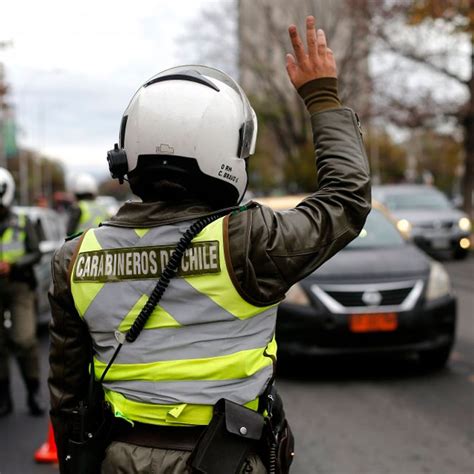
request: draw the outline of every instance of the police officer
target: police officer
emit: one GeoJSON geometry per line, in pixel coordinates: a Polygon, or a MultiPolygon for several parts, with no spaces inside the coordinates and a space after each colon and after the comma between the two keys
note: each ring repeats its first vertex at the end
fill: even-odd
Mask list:
{"type": "MultiPolygon", "coordinates": [[[[119,144],[108,154],[112,175],[122,181],[126,176],[132,190],[143,202],[127,202],[108,223],[66,243],[54,257],[53,272],[50,372],[51,412],[62,470],[66,469],[67,442],[72,430],[67,418],[87,392],[88,370],[92,355],[96,379],[102,379],[107,402],[120,427],[114,430],[102,466],[102,473],[127,472],[186,473],[197,460],[215,461],[216,455],[224,467],[231,450],[212,434],[224,428],[241,437],[256,435],[242,419],[268,408],[263,397],[272,381],[276,354],[274,332],[277,306],[292,285],[307,276],[360,233],[370,208],[369,171],[355,114],[342,106],[338,99],[335,61],[321,30],[316,31],[314,17],[307,17],[307,49],[293,25],[289,30],[295,55],[287,55],[288,75],[309,109],[317,154],[318,190],[289,212],[277,212],[254,203],[224,211],[240,202],[247,187],[247,163],[255,148],[258,121],[243,91],[227,74],[202,66],[183,66],[161,72],[146,82],[133,97],[122,118],[119,144]],[[226,418],[225,428],[215,424],[223,398],[225,408],[237,416],[226,418]],[[182,244],[195,230],[194,223],[207,223],[188,246],[182,244]],[[173,260],[176,247],[181,250],[182,258],[173,260]],[[162,294],[161,299],[154,294],[157,287],[162,294]]],[[[256,449],[249,450],[238,471],[261,473],[267,472],[256,449]]],[[[197,472],[230,472],[224,468],[197,472]]]]}
{"type": "Polygon", "coordinates": [[[67,234],[72,235],[90,228],[99,226],[100,223],[110,217],[107,212],[104,206],[96,202],[96,198],[98,193],[98,186],[95,178],[89,174],[85,173],[81,173],[74,178],[72,189],[77,201],[68,211],[69,215],[67,226],[67,234]]]}
{"type": "Polygon", "coordinates": [[[8,354],[10,350],[16,356],[27,391],[27,404],[31,415],[38,416],[44,413],[38,398],[39,386],[39,371],[38,344],[36,336],[36,315],[34,305],[34,288],[36,283],[32,267],[41,259],[37,234],[33,226],[26,216],[14,213],[11,208],[15,189],[13,177],[6,169],[0,168],[0,416],[5,416],[12,411],[13,405],[10,393],[8,354]],[[9,311],[10,318],[4,320],[5,311],[9,311]]]}

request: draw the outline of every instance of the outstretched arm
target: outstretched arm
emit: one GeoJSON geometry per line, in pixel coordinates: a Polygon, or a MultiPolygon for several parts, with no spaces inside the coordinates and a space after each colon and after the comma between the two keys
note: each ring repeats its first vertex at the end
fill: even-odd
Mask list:
{"type": "Polygon", "coordinates": [[[316,157],[317,179],[315,186],[317,190],[294,208],[283,212],[276,212],[264,205],[228,218],[229,251],[234,275],[234,281],[246,299],[255,304],[266,304],[275,303],[282,299],[290,286],[312,272],[356,237],[362,228],[370,208],[370,180],[369,169],[356,116],[350,109],[342,108],[337,97],[337,69],[332,51],[327,46],[323,30],[316,31],[314,17],[308,17],[306,23],[307,48],[303,43],[294,24],[288,29],[295,54],[288,55],[286,66],[290,80],[303,98],[310,113],[316,157]]]}

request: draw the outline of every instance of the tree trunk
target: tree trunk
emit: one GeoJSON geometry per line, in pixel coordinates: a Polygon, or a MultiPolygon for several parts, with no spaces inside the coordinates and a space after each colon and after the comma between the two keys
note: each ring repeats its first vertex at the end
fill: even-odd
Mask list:
{"type": "Polygon", "coordinates": [[[465,121],[465,132],[466,136],[464,145],[465,151],[465,171],[463,179],[463,191],[464,211],[474,220],[473,198],[474,192],[474,114],[472,110],[470,114],[465,121]]]}
{"type": "Polygon", "coordinates": [[[465,167],[462,188],[463,192],[464,210],[471,218],[474,218],[473,200],[474,194],[474,33],[473,33],[471,45],[471,78],[469,82],[469,91],[470,95],[466,115],[464,122],[464,128],[465,138],[464,142],[465,158],[465,167]]]}

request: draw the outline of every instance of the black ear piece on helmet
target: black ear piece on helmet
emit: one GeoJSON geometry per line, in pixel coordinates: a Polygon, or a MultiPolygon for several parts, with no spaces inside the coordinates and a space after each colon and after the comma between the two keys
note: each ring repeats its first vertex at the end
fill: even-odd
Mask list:
{"type": "Polygon", "coordinates": [[[124,180],[124,176],[128,173],[128,164],[126,152],[123,148],[119,148],[117,142],[114,146],[114,149],[107,152],[107,159],[109,168],[112,178],[118,179],[120,184],[123,184],[124,180]]]}

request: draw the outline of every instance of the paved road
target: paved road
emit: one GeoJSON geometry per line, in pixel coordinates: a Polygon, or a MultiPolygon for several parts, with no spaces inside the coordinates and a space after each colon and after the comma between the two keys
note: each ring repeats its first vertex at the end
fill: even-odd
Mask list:
{"type": "Polygon", "coordinates": [[[292,474],[316,473],[321,474],[401,474],[457,474],[474,472],[474,260],[472,256],[467,262],[446,262],[459,300],[459,318],[457,342],[447,368],[440,372],[428,374],[421,371],[414,360],[368,360],[350,365],[344,363],[332,364],[311,362],[310,375],[281,379],[279,384],[297,440],[297,451],[292,474]]]}
{"type": "MultiPolygon", "coordinates": [[[[297,455],[291,474],[427,474],[457,474],[473,472],[474,458],[474,256],[467,261],[446,263],[459,299],[459,326],[457,343],[448,366],[445,370],[434,374],[422,373],[413,360],[368,360],[351,364],[308,361],[304,376],[297,373],[278,381],[297,440],[297,455]]],[[[23,391],[16,367],[12,367],[15,399],[15,414],[0,420],[0,474],[30,474],[57,473],[57,468],[48,465],[38,466],[32,460],[34,451],[45,439],[48,418],[35,419],[27,416],[23,391]]],[[[44,379],[46,378],[47,334],[41,335],[44,379]]]]}

